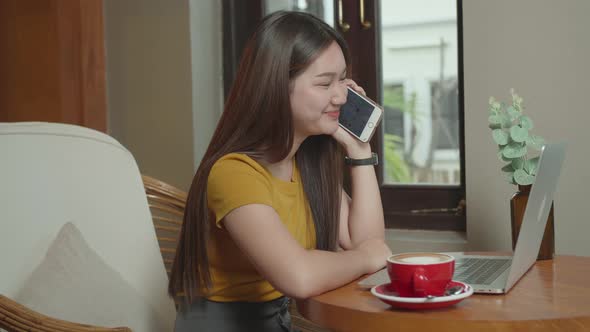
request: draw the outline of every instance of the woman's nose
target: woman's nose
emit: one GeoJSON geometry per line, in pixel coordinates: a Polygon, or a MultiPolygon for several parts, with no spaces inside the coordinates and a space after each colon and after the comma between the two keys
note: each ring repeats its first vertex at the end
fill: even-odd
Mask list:
{"type": "Polygon", "coordinates": [[[335,93],[332,98],[332,104],[337,105],[341,105],[345,103],[347,99],[347,96],[348,90],[346,85],[342,85],[342,87],[338,87],[335,92],[335,93]]]}

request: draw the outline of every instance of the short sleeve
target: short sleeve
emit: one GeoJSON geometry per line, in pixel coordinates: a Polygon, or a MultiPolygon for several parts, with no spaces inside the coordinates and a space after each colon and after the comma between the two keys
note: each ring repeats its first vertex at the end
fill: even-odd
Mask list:
{"type": "Polygon", "coordinates": [[[271,206],[272,200],[271,185],[261,166],[247,157],[239,155],[229,155],[217,161],[212,168],[208,177],[207,192],[208,207],[215,217],[216,226],[222,228],[220,221],[231,211],[239,207],[250,204],[262,204],[271,206]]]}

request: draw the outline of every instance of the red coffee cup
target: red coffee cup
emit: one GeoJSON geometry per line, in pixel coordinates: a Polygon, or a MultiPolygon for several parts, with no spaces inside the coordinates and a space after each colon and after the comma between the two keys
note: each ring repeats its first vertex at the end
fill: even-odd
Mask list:
{"type": "Polygon", "coordinates": [[[388,258],[387,263],[387,270],[393,289],[402,297],[425,297],[429,295],[438,296],[443,296],[447,287],[453,276],[455,265],[455,260],[452,256],[440,253],[420,252],[422,253],[406,253],[393,255],[388,258]]]}

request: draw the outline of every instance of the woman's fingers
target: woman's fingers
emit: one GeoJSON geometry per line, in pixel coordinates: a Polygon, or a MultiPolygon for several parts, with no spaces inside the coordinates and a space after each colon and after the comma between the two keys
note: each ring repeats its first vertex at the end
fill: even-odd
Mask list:
{"type": "Polygon", "coordinates": [[[347,86],[351,87],[353,90],[364,96],[366,96],[366,94],[365,90],[354,81],[351,79],[347,79],[346,82],[347,86]]]}

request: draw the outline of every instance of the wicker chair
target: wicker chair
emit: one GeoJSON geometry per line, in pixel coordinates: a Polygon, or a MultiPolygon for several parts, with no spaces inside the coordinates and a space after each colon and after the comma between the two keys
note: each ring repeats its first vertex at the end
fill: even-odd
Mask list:
{"type": "Polygon", "coordinates": [[[175,253],[185,208],[187,197],[187,193],[169,184],[146,175],[142,175],[142,178],[149,205],[161,252],[163,261],[169,277],[175,253]]]}
{"type": "Polygon", "coordinates": [[[124,327],[107,328],[75,323],[57,319],[42,315],[4,296],[0,295],[0,328],[10,332],[27,332],[32,331],[55,332],[131,332],[131,329],[124,327]]]}

